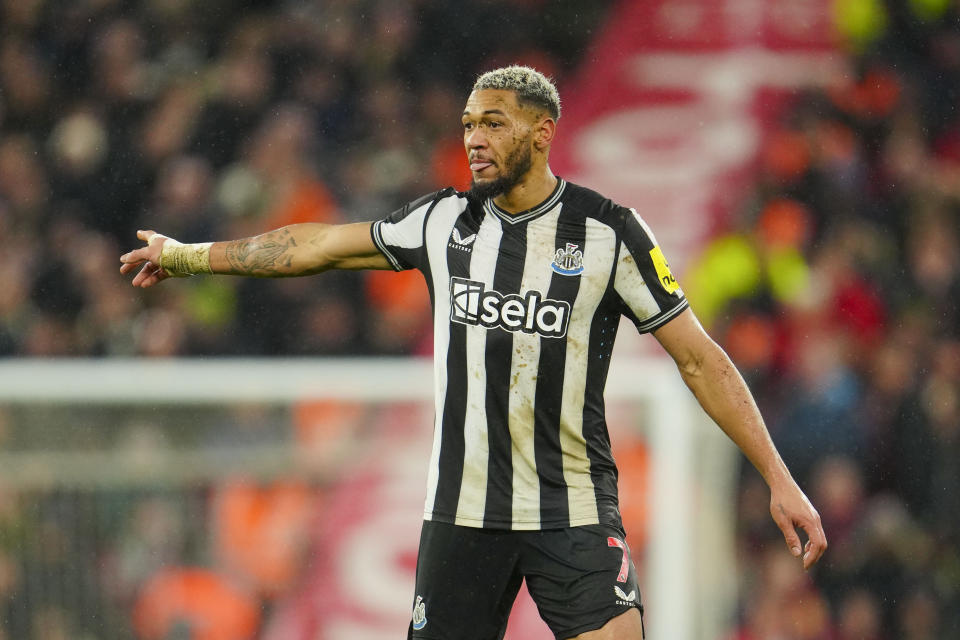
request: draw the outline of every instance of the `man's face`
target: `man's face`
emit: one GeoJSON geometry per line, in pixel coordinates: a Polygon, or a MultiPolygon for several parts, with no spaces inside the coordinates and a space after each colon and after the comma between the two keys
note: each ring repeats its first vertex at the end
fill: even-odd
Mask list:
{"type": "Polygon", "coordinates": [[[468,99],[462,118],[465,145],[472,175],[471,193],[482,199],[495,197],[508,191],[523,180],[532,165],[532,138],[535,115],[519,105],[513,92],[504,90],[483,90],[472,93],[468,99]]]}

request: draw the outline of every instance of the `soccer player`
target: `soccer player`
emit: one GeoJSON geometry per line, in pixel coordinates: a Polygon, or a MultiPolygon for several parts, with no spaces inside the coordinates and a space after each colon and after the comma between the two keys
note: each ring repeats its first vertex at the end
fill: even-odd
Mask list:
{"type": "Polygon", "coordinates": [[[604,418],[603,389],[620,316],[627,315],[641,332],[651,332],[673,359],[701,406],[747,456],[769,484],[771,513],[791,552],[809,569],[828,546],[818,514],[791,476],[775,448],[746,385],[728,357],[703,330],[689,307],[652,233],[638,212],[552,174],[547,161],[560,115],[560,99],[552,82],[533,69],[513,65],[480,75],[462,113],[464,143],[473,180],[467,194],[448,188],[415,200],[378,222],[341,225],[297,224],[235,241],[184,245],[150,230],[137,233],[148,245],[121,256],[123,274],[138,269],[132,284],[147,288],[169,277],[205,273],[274,277],[301,276],[336,269],[419,269],[425,278],[433,305],[436,419],[409,637],[443,640],[500,639],[522,579],[557,639],[641,640],[643,632],[639,589],[617,506],[617,475],[604,418]],[[808,536],[803,549],[797,526],[808,536]]]}

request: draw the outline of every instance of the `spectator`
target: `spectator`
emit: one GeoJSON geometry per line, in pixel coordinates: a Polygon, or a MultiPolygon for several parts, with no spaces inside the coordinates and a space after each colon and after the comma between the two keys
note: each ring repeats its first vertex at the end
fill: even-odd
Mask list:
{"type": "MultiPolygon", "coordinates": [[[[373,314],[404,314],[407,337],[386,344],[376,333],[379,322],[364,322],[371,300],[353,292],[380,289],[355,273],[325,284],[322,295],[308,283],[266,289],[255,283],[199,287],[179,296],[152,296],[124,301],[110,284],[91,285],[65,267],[62,234],[45,232],[61,225],[91,238],[91,249],[129,238],[138,227],[162,226],[186,237],[232,236],[292,222],[368,219],[425,190],[463,180],[464,160],[451,161],[450,140],[458,135],[456,120],[447,122],[451,100],[479,69],[463,67],[462,60],[489,60],[492,44],[474,39],[436,39],[436,29],[470,23],[498,32],[497,51],[565,73],[585,43],[539,19],[541,13],[567,0],[515,4],[500,0],[478,3],[363,0],[358,3],[245,3],[229,0],[213,3],[109,2],[92,3],[2,3],[0,58],[0,247],[8,257],[24,251],[28,264],[7,260],[0,270],[0,355],[96,355],[409,353],[418,349],[427,312],[374,302],[373,314]],[[319,314],[341,319],[341,329],[325,337],[316,329],[319,314]],[[241,332],[244,339],[224,341],[222,334],[241,332]]],[[[598,19],[600,9],[579,14],[580,22],[598,19]]]]}
{"type": "MultiPolygon", "coordinates": [[[[740,268],[735,290],[707,290],[702,299],[735,360],[758,381],[758,402],[769,408],[772,435],[789,463],[813,487],[832,546],[813,576],[811,589],[825,595],[836,638],[905,638],[952,637],[960,626],[957,578],[943,563],[956,563],[960,522],[954,487],[958,486],[960,403],[957,293],[960,220],[957,173],[958,123],[954,110],[960,78],[960,9],[947,2],[919,3],[836,1],[839,31],[848,38],[853,75],[825,90],[800,94],[766,144],[754,202],[773,203],[788,199],[808,213],[797,261],[809,270],[790,296],[776,295],[768,257],[776,245],[761,218],[750,209],[728,234],[714,241],[691,275],[690,299],[696,304],[698,268],[718,263],[713,254],[723,248],[740,268]]],[[[761,553],[771,536],[761,519],[765,506],[752,473],[745,473],[741,487],[739,548],[745,577],[761,575],[769,568],[761,553]]],[[[764,583],[744,593],[740,637],[790,637],[797,631],[776,626],[791,609],[779,610],[774,585],[764,583]]]]}

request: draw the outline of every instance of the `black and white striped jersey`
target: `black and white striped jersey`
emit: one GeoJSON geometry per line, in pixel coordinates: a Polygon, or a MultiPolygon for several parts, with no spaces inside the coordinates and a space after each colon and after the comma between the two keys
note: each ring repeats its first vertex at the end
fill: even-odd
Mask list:
{"type": "Polygon", "coordinates": [[[594,191],[560,180],[553,194],[536,208],[515,215],[502,211],[490,200],[482,202],[449,188],[414,201],[371,227],[374,242],[396,270],[416,268],[424,274],[433,306],[436,416],[425,508],[425,519],[476,527],[532,530],[602,523],[620,525],[615,467],[605,420],[603,393],[611,353],[621,314],[629,317],[641,332],[652,331],[683,311],[688,305],[647,225],[636,211],[617,205],[594,191]]]}

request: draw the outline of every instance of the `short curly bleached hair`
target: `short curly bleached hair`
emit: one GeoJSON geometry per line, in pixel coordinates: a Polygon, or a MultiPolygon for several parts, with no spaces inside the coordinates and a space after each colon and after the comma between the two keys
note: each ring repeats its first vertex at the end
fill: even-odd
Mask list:
{"type": "Polygon", "coordinates": [[[492,89],[497,90],[509,90],[515,92],[518,102],[522,105],[539,107],[546,110],[554,120],[559,120],[561,109],[559,93],[551,80],[540,72],[530,67],[518,65],[513,65],[486,72],[479,76],[473,87],[473,91],[492,89]]]}

